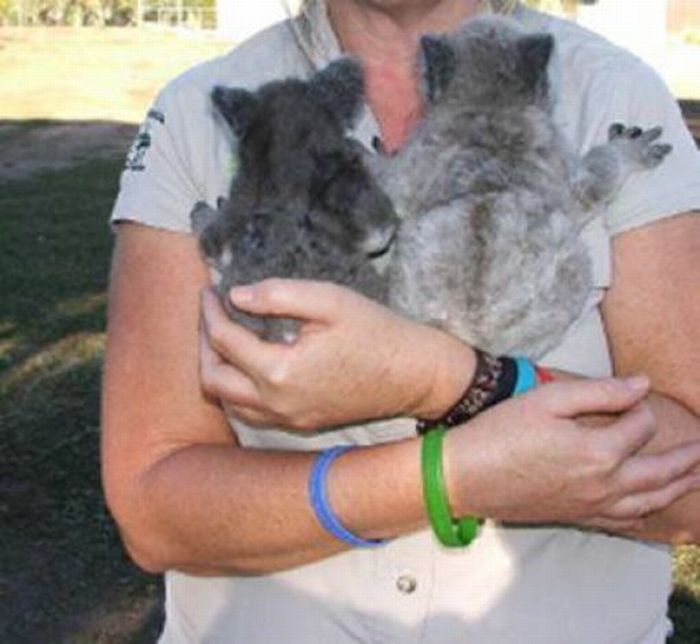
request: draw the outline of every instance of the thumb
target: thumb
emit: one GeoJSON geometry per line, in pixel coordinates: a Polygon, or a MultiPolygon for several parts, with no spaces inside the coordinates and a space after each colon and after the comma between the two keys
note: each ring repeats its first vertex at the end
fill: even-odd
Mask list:
{"type": "Polygon", "coordinates": [[[558,381],[547,385],[529,394],[538,396],[540,401],[555,415],[569,418],[584,414],[607,413],[619,413],[631,408],[645,397],[649,390],[649,379],[645,376],[636,376],[624,379],[611,378],[603,379],[585,379],[558,381]]]}
{"type": "Polygon", "coordinates": [[[234,305],[240,309],[252,314],[289,317],[310,321],[329,321],[338,317],[338,313],[344,298],[348,297],[349,291],[330,282],[294,279],[271,278],[252,284],[232,288],[229,295],[234,305]]]}

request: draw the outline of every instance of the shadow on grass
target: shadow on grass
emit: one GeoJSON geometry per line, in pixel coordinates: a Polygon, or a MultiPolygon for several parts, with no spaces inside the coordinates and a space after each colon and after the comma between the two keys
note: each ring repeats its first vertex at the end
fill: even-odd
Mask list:
{"type": "Polygon", "coordinates": [[[135,124],[110,121],[91,120],[81,121],[68,120],[64,121],[51,121],[39,119],[0,120],[0,180],[17,180],[29,177],[40,171],[54,171],[71,168],[80,163],[123,158],[138,128],[135,124]]]}
{"type": "Polygon", "coordinates": [[[3,537],[0,555],[0,642],[153,642],[161,622],[161,591],[159,579],[142,574],[125,557],[113,523],[104,507],[99,476],[99,390],[104,337],[107,279],[112,237],[106,222],[116,191],[122,160],[102,160],[23,180],[0,183],[0,427],[0,522],[3,537]]]}
{"type": "Polygon", "coordinates": [[[670,616],[674,626],[674,635],[668,639],[667,644],[697,644],[700,640],[700,602],[697,597],[687,590],[682,588],[677,587],[672,596],[670,602],[670,616]]]}

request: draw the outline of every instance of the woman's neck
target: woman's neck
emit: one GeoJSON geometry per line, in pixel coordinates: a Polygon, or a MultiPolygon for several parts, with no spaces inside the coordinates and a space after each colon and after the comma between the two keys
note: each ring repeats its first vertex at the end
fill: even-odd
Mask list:
{"type": "Polygon", "coordinates": [[[399,147],[421,117],[423,108],[416,62],[420,37],[426,33],[439,33],[453,30],[456,25],[476,13],[480,0],[328,0],[330,19],[343,50],[359,57],[365,66],[367,100],[380,126],[384,146],[389,152],[399,147]]]}

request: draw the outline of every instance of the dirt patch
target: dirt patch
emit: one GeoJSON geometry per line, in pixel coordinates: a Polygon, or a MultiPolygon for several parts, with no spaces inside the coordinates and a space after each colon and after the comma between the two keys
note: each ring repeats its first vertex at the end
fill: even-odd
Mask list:
{"type": "Polygon", "coordinates": [[[180,34],[148,29],[114,28],[97,29],[43,28],[0,28],[0,119],[50,119],[54,121],[91,121],[96,120],[137,123],[143,119],[155,96],[169,81],[194,65],[225,53],[232,47],[231,43],[203,33],[180,34]]]}
{"type": "Polygon", "coordinates": [[[89,160],[124,157],[138,128],[134,124],[103,121],[71,122],[48,123],[41,121],[0,121],[0,181],[12,180],[25,178],[38,172],[64,169],[89,160]]]}

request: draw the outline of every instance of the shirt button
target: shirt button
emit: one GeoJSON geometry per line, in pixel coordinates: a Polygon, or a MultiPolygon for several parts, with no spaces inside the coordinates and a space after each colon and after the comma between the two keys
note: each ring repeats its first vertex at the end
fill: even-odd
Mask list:
{"type": "Polygon", "coordinates": [[[406,594],[412,594],[416,590],[417,586],[417,581],[415,577],[409,574],[403,574],[397,578],[396,582],[396,586],[399,592],[406,594]]]}

